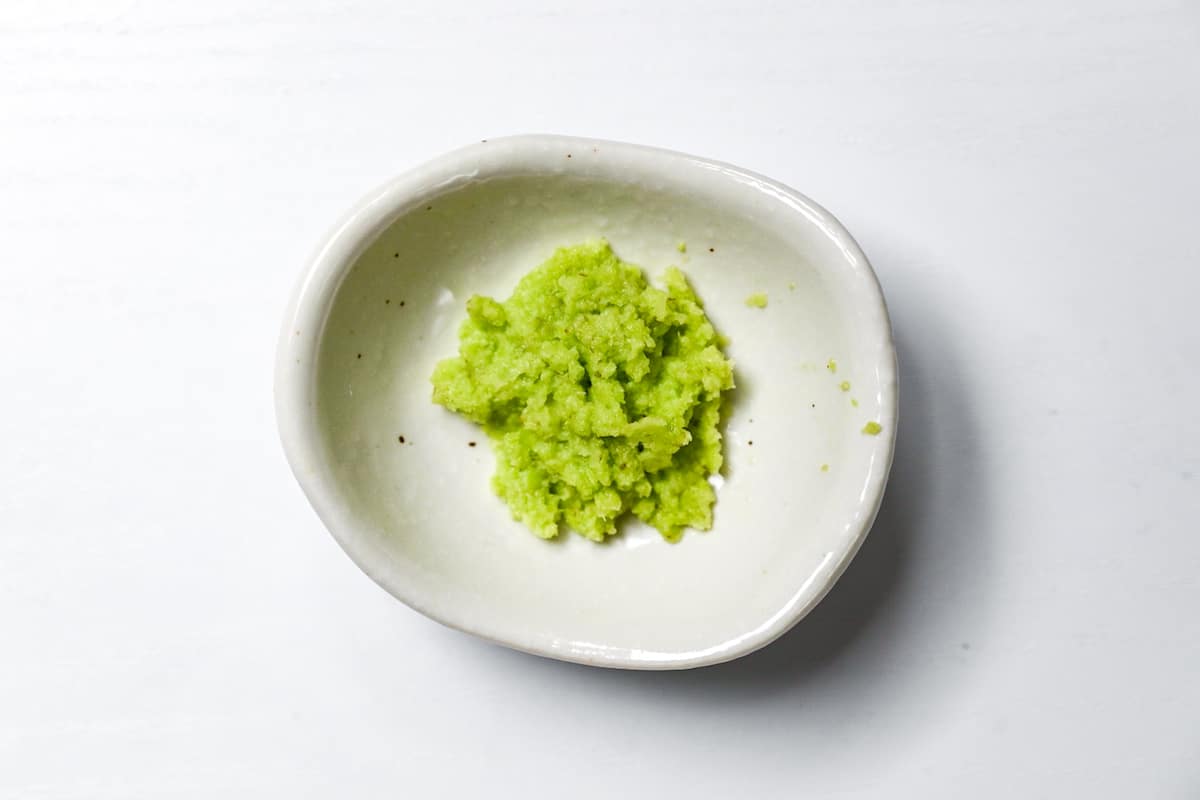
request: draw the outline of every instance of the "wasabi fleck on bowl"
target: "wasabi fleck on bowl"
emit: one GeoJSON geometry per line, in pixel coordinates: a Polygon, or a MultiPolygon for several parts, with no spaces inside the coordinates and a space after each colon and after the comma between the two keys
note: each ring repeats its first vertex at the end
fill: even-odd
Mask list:
{"type": "Polygon", "coordinates": [[[644,669],[680,669],[727,661],[762,647],[788,630],[818,603],[853,558],[876,516],[892,460],[897,420],[896,363],[888,315],[876,277],[854,240],[828,212],[784,185],[726,164],[636,145],[556,136],[521,136],[482,142],[440,157],[392,181],[368,196],[328,237],[297,286],[279,342],[275,382],[278,421],[284,448],[297,480],[335,539],[364,571],[392,595],[434,620],[518,650],[598,666],[644,669]],[[714,528],[671,544],[631,517],[618,536],[599,546],[571,532],[544,542],[515,520],[488,484],[494,465],[487,438],[477,427],[431,402],[430,376],[437,361],[455,353],[466,298],[477,293],[506,298],[517,281],[559,247],[599,237],[655,279],[670,264],[682,267],[729,345],[737,384],[725,430],[726,468],[718,483],[714,528]],[[747,296],[765,292],[767,308],[748,307],[747,296]],[[878,436],[862,432],[869,421],[882,426],[878,436]]]}

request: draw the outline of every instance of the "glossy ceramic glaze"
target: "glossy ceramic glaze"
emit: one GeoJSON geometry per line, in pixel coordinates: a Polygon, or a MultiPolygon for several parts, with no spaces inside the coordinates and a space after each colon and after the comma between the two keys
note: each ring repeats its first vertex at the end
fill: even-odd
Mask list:
{"type": "Polygon", "coordinates": [[[786,186],[726,164],[641,146],[554,136],[524,136],[482,142],[438,158],[376,190],[334,230],[309,266],[291,303],[277,353],[276,398],[281,437],[295,475],[330,532],[360,567],[394,596],[437,621],[523,651],[601,666],[653,669],[693,667],[732,659],[771,642],[803,617],[822,597],[853,557],[875,517],[890,467],[897,419],[895,356],[887,313],[876,278],[857,244],[830,214],[786,186]],[[454,354],[465,301],[474,292],[505,298],[517,280],[559,246],[605,236],[622,258],[643,266],[652,278],[674,263],[686,272],[720,331],[728,336],[738,384],[726,430],[726,469],[719,479],[714,528],[671,545],[634,520],[604,546],[570,533],[548,543],[530,534],[488,488],[493,462],[486,436],[468,422],[430,403],[429,376],[438,360],[454,354]],[[756,291],[768,294],[767,309],[750,308],[744,299],[756,291]],[[877,437],[861,432],[869,420],[883,425],[877,437]]]}

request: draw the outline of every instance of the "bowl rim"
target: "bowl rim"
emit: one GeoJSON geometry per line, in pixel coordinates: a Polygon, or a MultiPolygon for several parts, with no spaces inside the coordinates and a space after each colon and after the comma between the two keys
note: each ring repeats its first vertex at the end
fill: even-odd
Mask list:
{"type": "Polygon", "coordinates": [[[879,510],[894,457],[898,418],[897,358],[889,314],[878,278],[858,243],[832,214],[803,194],[775,180],[727,163],[662,148],[606,140],[548,134],[526,134],[488,139],[448,152],[401,174],[370,191],[327,232],[292,290],[278,339],[274,375],[274,397],[278,432],[287,461],[305,496],[330,534],[356,565],[388,593],[420,613],[444,625],[522,652],[594,666],[650,670],[694,668],[733,660],[770,644],[802,620],[827,594],[851,563],[872,527],[879,510]],[[679,170],[694,168],[719,172],[741,183],[750,183],[808,218],[839,245],[855,274],[854,304],[870,311],[868,336],[881,344],[876,370],[881,389],[880,421],[883,427],[877,468],[871,468],[860,503],[860,522],[835,562],[826,566],[821,580],[807,580],[780,610],[755,629],[720,645],[688,653],[616,654],[610,649],[575,649],[531,639],[515,640],[446,614],[391,580],[356,534],[355,519],[328,475],[316,406],[318,357],[326,323],[341,284],[361,255],[394,220],[436,196],[491,177],[536,174],[567,174],[562,159],[563,151],[595,149],[632,172],[679,176],[679,170]]]}

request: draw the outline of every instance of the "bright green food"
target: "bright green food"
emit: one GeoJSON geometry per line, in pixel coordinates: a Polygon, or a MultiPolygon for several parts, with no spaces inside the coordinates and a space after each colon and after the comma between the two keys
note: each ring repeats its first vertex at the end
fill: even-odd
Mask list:
{"type": "Polygon", "coordinates": [[[757,293],[753,293],[746,298],[745,303],[748,306],[762,309],[767,307],[768,303],[768,298],[766,294],[761,292],[757,293]]]}
{"type": "Polygon", "coordinates": [[[596,542],[616,532],[616,520],[628,510],[660,531],[667,540],[677,541],[685,528],[710,529],[715,493],[707,478],[722,466],[720,423],[722,392],[733,387],[732,363],[722,353],[721,341],[682,272],[672,267],[665,272],[663,290],[650,286],[640,268],[620,260],[604,240],[557,250],[551,258],[523,278],[505,303],[475,295],[467,303],[468,318],[460,329],[460,355],[440,362],[432,375],[434,401],[482,425],[493,442],[498,462],[492,485],[518,518],[542,538],[554,538],[564,524],[596,542]]]}
{"type": "Polygon", "coordinates": [[[882,427],[877,421],[869,421],[862,430],[863,434],[873,435],[877,435],[883,431],[882,427]]]}

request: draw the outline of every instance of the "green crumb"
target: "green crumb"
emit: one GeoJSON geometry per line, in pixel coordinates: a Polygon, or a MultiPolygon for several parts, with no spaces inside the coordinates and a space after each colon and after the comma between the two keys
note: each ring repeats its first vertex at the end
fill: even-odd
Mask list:
{"type": "Polygon", "coordinates": [[[764,309],[768,306],[768,298],[766,294],[760,292],[749,295],[745,300],[745,304],[750,307],[764,309]]]}
{"type": "Polygon", "coordinates": [[[686,253],[687,249],[686,242],[680,241],[677,245],[678,252],[682,253],[686,253]]]}
{"type": "Polygon", "coordinates": [[[565,525],[597,543],[616,532],[616,520],[627,511],[654,527],[670,542],[681,538],[684,528],[711,529],[715,491],[707,480],[722,466],[721,393],[734,387],[732,364],[721,351],[721,340],[681,271],[668,268],[661,289],[650,286],[640,268],[620,260],[604,240],[559,249],[547,261],[524,277],[504,303],[477,294],[466,302],[468,317],[461,326],[459,355],[439,362],[432,376],[434,401],[482,426],[492,440],[498,461],[492,485],[516,517],[542,538],[554,538],[565,525]]]}
{"type": "Polygon", "coordinates": [[[821,472],[828,472],[830,468],[829,464],[822,464],[820,468],[821,472]]]}
{"type": "Polygon", "coordinates": [[[849,381],[842,381],[840,384],[841,391],[846,392],[850,391],[851,385],[849,381]]]}
{"type": "Polygon", "coordinates": [[[882,432],[883,428],[877,421],[869,421],[862,430],[862,433],[874,436],[882,432]]]}
{"type": "Polygon", "coordinates": [[[859,403],[856,398],[851,398],[850,402],[851,402],[852,407],[856,407],[855,408],[859,407],[859,403]]]}
{"type": "Polygon", "coordinates": [[[787,286],[788,286],[789,291],[794,291],[796,287],[796,285],[794,281],[793,282],[789,282],[787,286]]]}
{"type": "Polygon", "coordinates": [[[830,358],[827,363],[826,367],[830,372],[835,374],[837,371],[837,362],[832,358],[830,358]]]}

